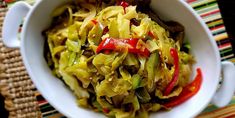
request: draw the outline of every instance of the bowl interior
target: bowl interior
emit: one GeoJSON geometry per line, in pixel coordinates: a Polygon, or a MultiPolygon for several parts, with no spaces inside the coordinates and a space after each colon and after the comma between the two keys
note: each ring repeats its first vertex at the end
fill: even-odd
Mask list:
{"type": "MultiPolygon", "coordinates": [[[[203,72],[203,83],[199,93],[192,98],[186,102],[176,107],[169,111],[158,112],[151,114],[151,117],[156,118],[160,118],[165,117],[169,118],[173,117],[175,118],[190,117],[194,116],[204,109],[211,99],[216,89],[218,83],[220,68],[219,57],[219,53],[216,44],[213,40],[212,36],[209,31],[206,27],[201,20],[198,20],[199,17],[195,15],[192,9],[184,2],[180,0],[152,0],[151,6],[153,10],[157,12],[160,17],[165,20],[172,20],[177,21],[184,25],[186,30],[186,38],[190,43],[192,47],[192,53],[195,57],[197,61],[194,67],[195,72],[197,67],[201,68],[203,72]]],[[[34,83],[39,90],[42,94],[49,102],[52,105],[58,110],[65,115],[69,117],[78,117],[94,118],[94,116],[98,118],[105,117],[101,114],[99,114],[89,110],[81,108],[77,106],[75,97],[69,89],[64,85],[62,81],[53,76],[43,56],[44,41],[46,41],[42,35],[42,31],[46,29],[50,24],[51,18],[50,14],[54,8],[67,1],[68,0],[58,0],[54,1],[50,0],[44,0],[37,3],[33,8],[29,14],[26,19],[26,23],[23,29],[23,39],[22,46],[21,50],[24,62],[29,73],[34,83]]],[[[195,73],[191,77],[193,80],[195,73]]]]}

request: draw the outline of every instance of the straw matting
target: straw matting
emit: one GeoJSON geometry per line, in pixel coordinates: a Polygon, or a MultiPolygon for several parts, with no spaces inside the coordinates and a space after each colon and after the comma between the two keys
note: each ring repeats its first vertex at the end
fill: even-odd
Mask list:
{"type": "MultiPolygon", "coordinates": [[[[0,36],[0,87],[1,93],[5,98],[5,107],[9,112],[9,118],[37,118],[41,117],[41,116],[35,95],[35,87],[29,77],[24,66],[21,58],[19,49],[12,49],[8,48],[3,45],[1,35],[0,36]]],[[[1,29],[4,16],[7,10],[7,8],[0,8],[0,35],[1,33],[1,29]]]]}

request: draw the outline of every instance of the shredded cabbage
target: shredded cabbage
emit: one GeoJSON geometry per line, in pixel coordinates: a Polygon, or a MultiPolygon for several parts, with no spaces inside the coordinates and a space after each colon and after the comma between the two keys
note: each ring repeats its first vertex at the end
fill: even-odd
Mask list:
{"type": "Polygon", "coordinates": [[[76,3],[70,2],[61,6],[54,10],[52,14],[53,20],[51,27],[44,32],[47,40],[48,50],[45,50],[47,60],[49,65],[56,76],[64,81],[64,82],[74,93],[77,98],[77,102],[80,106],[93,109],[95,111],[102,112],[109,117],[124,118],[148,118],[150,112],[156,112],[162,108],[161,101],[167,100],[180,94],[183,88],[189,81],[190,76],[192,72],[192,66],[195,62],[194,58],[192,55],[181,50],[181,45],[171,37],[170,32],[162,27],[151,19],[148,15],[137,11],[135,6],[129,6],[124,9],[122,6],[109,6],[104,3],[100,6],[91,0],[89,2],[81,0],[76,0],[76,3]],[[136,38],[140,39],[136,45],[140,50],[147,49],[150,53],[149,57],[144,56],[137,53],[130,53],[127,46],[120,51],[110,50],[98,53],[96,51],[100,43],[108,37],[118,39],[136,38]],[[179,57],[179,78],[172,92],[168,95],[164,97],[163,93],[167,86],[171,81],[174,71],[174,61],[170,52],[171,47],[177,49],[179,57]]]}

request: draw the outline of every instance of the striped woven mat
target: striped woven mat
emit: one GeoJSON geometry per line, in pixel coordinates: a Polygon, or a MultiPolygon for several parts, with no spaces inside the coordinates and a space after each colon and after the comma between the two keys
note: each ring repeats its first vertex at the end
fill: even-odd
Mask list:
{"type": "MultiPolygon", "coordinates": [[[[18,118],[25,117],[32,118],[36,117],[40,114],[43,118],[62,118],[66,117],[61,114],[48,103],[34,87],[28,77],[24,67],[22,64],[22,61],[19,54],[19,51],[17,50],[8,49],[2,45],[1,40],[1,34],[0,37],[0,60],[5,59],[6,61],[5,68],[9,67],[11,69],[5,70],[5,74],[8,73],[9,75],[13,74],[15,78],[21,75],[23,79],[17,78],[19,79],[11,79],[11,76],[3,76],[4,72],[2,72],[0,68],[0,82],[7,81],[7,85],[1,86],[0,83],[0,88],[5,97],[7,98],[5,102],[7,104],[6,107],[10,113],[10,117],[20,117],[18,118]],[[19,89],[24,92],[24,91],[34,93],[29,95],[28,94],[19,96],[17,99],[11,97],[18,91],[8,92],[3,90],[15,90],[16,83],[20,86],[28,85],[30,87],[27,89],[19,89]],[[23,107],[16,107],[15,109],[9,108],[9,104],[12,106],[17,106],[22,105],[22,100],[25,104],[23,107]],[[17,72],[17,69],[23,73],[22,75],[17,72]],[[36,100],[37,104],[32,104],[28,105],[27,103],[35,103],[36,100]],[[13,63],[15,59],[18,62],[13,63]],[[38,107],[41,113],[38,113],[38,107]],[[9,102],[10,99],[10,104],[9,102]]],[[[203,19],[207,25],[210,29],[218,45],[220,52],[222,61],[228,60],[235,63],[235,58],[234,54],[232,50],[232,45],[229,38],[226,32],[222,17],[221,18],[220,10],[216,1],[217,0],[186,0],[198,13],[203,19]]],[[[218,108],[213,105],[209,105],[198,117],[199,118],[235,118],[235,95],[233,99],[229,105],[223,108],[218,108]]],[[[10,7],[14,2],[19,0],[4,0],[8,3],[0,2],[0,28],[1,30],[3,16],[7,10],[6,6],[10,7]]],[[[35,0],[22,0],[20,1],[25,1],[31,3],[35,0]]],[[[1,64],[1,67],[4,69],[1,64]]]]}

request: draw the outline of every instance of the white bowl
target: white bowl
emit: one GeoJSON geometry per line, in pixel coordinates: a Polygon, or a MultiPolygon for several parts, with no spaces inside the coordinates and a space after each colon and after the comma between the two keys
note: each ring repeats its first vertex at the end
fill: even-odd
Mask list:
{"type": "MultiPolygon", "coordinates": [[[[38,2],[31,8],[27,3],[21,2],[15,4],[9,11],[6,16],[3,26],[3,38],[6,45],[10,47],[20,47],[24,63],[30,76],[37,88],[49,102],[49,103],[66,116],[76,118],[100,118],[105,116],[86,109],[81,108],[77,106],[75,97],[72,92],[68,89],[62,81],[53,76],[43,56],[44,43],[45,39],[42,35],[42,31],[50,25],[52,19],[50,15],[53,9],[67,1],[68,0],[43,0],[38,2]],[[25,16],[26,16],[22,32],[21,41],[17,40],[17,32],[20,21],[25,16]]],[[[184,25],[186,30],[186,39],[188,39],[192,47],[192,53],[196,58],[197,62],[193,68],[200,67],[203,73],[203,81],[201,89],[197,94],[187,101],[169,111],[156,112],[151,114],[151,118],[184,118],[193,117],[200,113],[212,100],[218,106],[225,106],[231,99],[234,92],[235,82],[235,69],[232,63],[228,62],[222,63],[222,70],[221,69],[220,55],[216,44],[210,32],[207,27],[201,19],[187,3],[182,0],[152,0],[151,7],[153,10],[165,20],[172,20],[177,21],[184,25]],[[219,81],[219,80],[222,71],[224,72],[224,81],[219,91],[215,94],[219,81]]],[[[195,75],[194,73],[191,77],[192,79],[195,75]]]]}

